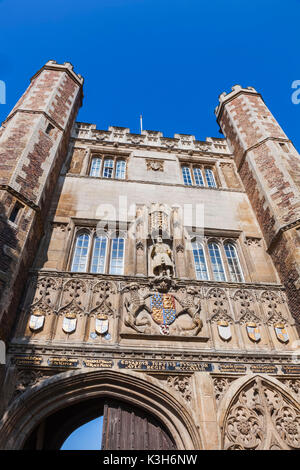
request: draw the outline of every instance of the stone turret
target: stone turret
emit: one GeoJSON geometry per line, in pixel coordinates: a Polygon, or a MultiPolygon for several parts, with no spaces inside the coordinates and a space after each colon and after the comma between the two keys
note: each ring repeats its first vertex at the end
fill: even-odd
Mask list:
{"type": "Polygon", "coordinates": [[[49,61],[32,77],[30,85],[3,123],[0,132],[0,324],[1,338],[5,339],[9,336],[28,270],[31,265],[40,240],[42,236],[45,217],[60,170],[66,154],[72,127],[82,100],[82,92],[83,78],[75,73],[70,63],[58,64],[54,61],[49,61]]]}
{"type": "Polygon", "coordinates": [[[290,307],[295,317],[300,318],[300,240],[299,236],[300,222],[300,156],[265,104],[260,94],[252,87],[244,88],[236,84],[230,93],[222,93],[219,98],[219,104],[215,111],[218,122],[235,156],[236,165],[266,240],[269,252],[287,289],[290,307]]]}

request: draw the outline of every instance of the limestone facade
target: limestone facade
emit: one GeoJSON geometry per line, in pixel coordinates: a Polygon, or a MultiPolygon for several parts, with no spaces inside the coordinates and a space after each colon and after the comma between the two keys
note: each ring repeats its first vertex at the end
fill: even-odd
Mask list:
{"type": "Polygon", "coordinates": [[[7,344],[7,360],[1,371],[2,390],[0,447],[6,449],[22,449],[36,431],[38,436],[33,448],[44,448],[41,427],[48,416],[95,397],[113,397],[151,413],[168,431],[178,449],[300,449],[299,387],[300,382],[298,321],[299,289],[299,155],[254,89],[234,87],[232,93],[221,95],[216,115],[226,138],[208,138],[202,142],[189,135],[177,134],[171,139],[154,130],[132,135],[129,129],[120,127],[98,130],[94,124],[74,122],[82,94],[82,77],[75,74],[71,65],[48,62],[32,80],[32,84],[3,124],[0,143],[0,176],[3,211],[0,238],[1,333],[7,344]]]}

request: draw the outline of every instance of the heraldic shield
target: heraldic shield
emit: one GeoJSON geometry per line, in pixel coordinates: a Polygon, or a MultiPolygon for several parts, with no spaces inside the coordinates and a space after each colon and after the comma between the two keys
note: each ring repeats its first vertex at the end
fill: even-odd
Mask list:
{"type": "Polygon", "coordinates": [[[175,299],[171,294],[165,294],[157,293],[152,295],[150,301],[150,305],[152,313],[152,317],[155,322],[160,326],[160,330],[161,334],[169,334],[169,326],[175,321],[176,317],[175,299]]]}
{"type": "Polygon", "coordinates": [[[217,326],[218,324],[218,330],[220,338],[227,341],[230,339],[231,339],[231,332],[230,325],[227,321],[221,320],[222,321],[218,321],[217,326]]]}
{"type": "Polygon", "coordinates": [[[101,314],[97,316],[95,320],[95,331],[99,334],[103,335],[107,333],[108,332],[109,324],[108,316],[105,314],[101,314]]]}
{"type": "Polygon", "coordinates": [[[63,323],[62,328],[65,333],[73,333],[76,329],[77,320],[75,314],[69,313],[71,314],[66,314],[63,320],[63,323]]]}
{"type": "Polygon", "coordinates": [[[289,340],[288,332],[287,332],[283,323],[279,323],[274,326],[277,338],[278,338],[280,342],[287,343],[289,340]]]}
{"type": "Polygon", "coordinates": [[[246,325],[247,332],[248,336],[252,341],[256,342],[260,341],[261,337],[261,335],[258,327],[256,323],[250,322],[249,321],[246,325]]]}
{"type": "Polygon", "coordinates": [[[29,326],[30,330],[35,331],[36,331],[42,328],[44,324],[45,318],[45,316],[39,311],[35,311],[30,317],[29,326]]]}

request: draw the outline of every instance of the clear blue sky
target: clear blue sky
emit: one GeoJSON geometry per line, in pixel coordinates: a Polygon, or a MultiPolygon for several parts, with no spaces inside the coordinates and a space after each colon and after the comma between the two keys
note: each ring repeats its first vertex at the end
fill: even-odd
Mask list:
{"type": "Polygon", "coordinates": [[[132,132],[139,132],[139,113],[144,113],[144,128],[162,131],[167,137],[177,133],[188,133],[203,141],[208,136],[220,136],[213,112],[220,93],[237,83],[246,86],[253,86],[262,93],[268,106],[300,151],[299,123],[300,119],[300,105],[293,105],[291,99],[291,83],[300,78],[299,63],[299,34],[300,0],[253,0],[249,2],[238,0],[109,0],[52,0],[48,3],[37,0],[0,0],[1,31],[0,78],[7,84],[7,105],[0,105],[0,121],[2,121],[29,83],[29,78],[49,59],[72,62],[76,71],[85,77],[84,103],[77,120],[98,124],[98,128],[106,129],[110,125],[129,127],[132,132]]]}
{"type": "MultiPolygon", "coordinates": [[[[192,134],[202,141],[208,136],[219,136],[213,108],[218,104],[218,95],[238,82],[243,86],[252,86],[262,93],[267,104],[290,138],[300,151],[300,105],[291,103],[292,81],[300,80],[299,41],[300,0],[253,0],[248,2],[239,0],[53,0],[46,2],[39,0],[0,0],[1,32],[0,79],[5,81],[7,89],[7,104],[0,104],[0,122],[4,119],[28,85],[30,77],[50,58],[59,62],[70,61],[74,66],[76,71],[84,76],[84,103],[77,120],[98,124],[97,128],[106,129],[110,125],[129,127],[132,132],[139,132],[139,114],[143,112],[145,129],[161,130],[165,136],[172,136],[176,133],[192,134]]],[[[71,448],[83,448],[86,437],[91,445],[99,425],[97,421],[78,430],[66,444],[71,448]]]]}
{"type": "Polygon", "coordinates": [[[70,436],[66,439],[61,448],[61,450],[100,450],[102,441],[102,431],[103,417],[101,416],[83,425],[72,432],[70,436]]]}

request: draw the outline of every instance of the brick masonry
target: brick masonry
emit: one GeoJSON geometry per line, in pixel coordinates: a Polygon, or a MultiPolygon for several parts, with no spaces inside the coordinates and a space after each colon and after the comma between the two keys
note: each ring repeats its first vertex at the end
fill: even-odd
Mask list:
{"type": "Polygon", "coordinates": [[[45,219],[50,204],[53,189],[66,156],[71,129],[82,101],[82,79],[74,74],[69,64],[58,65],[50,61],[34,76],[30,85],[26,91],[3,124],[0,137],[0,202],[1,206],[0,233],[0,272],[2,285],[0,303],[0,338],[7,340],[12,330],[20,299],[27,278],[28,270],[32,265],[43,231],[45,219]],[[7,219],[17,199],[24,206],[16,223],[10,223],[7,219]],[[50,122],[54,130],[49,134],[46,129],[50,122]]]}
{"type": "Polygon", "coordinates": [[[217,119],[224,134],[233,150],[238,170],[261,228],[263,232],[271,255],[280,275],[282,281],[286,287],[291,310],[296,318],[300,320],[300,292],[297,287],[300,273],[300,266],[295,243],[295,238],[282,231],[286,225],[296,223],[300,216],[300,157],[264,103],[260,95],[252,89],[245,89],[235,86],[232,93],[220,96],[220,105],[217,110],[217,119]],[[280,144],[285,146],[285,152],[280,148],[280,144]]]}

